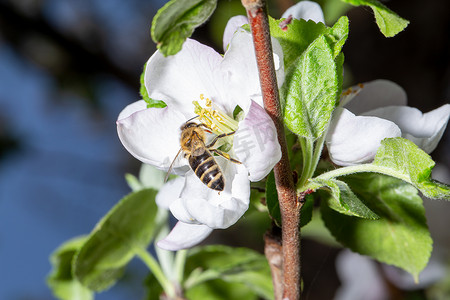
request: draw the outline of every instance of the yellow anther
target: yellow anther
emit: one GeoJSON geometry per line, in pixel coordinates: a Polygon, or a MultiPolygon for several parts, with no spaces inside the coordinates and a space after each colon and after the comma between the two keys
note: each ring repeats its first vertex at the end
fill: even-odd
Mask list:
{"type": "Polygon", "coordinates": [[[238,127],[238,122],[231,117],[222,112],[215,107],[212,102],[210,98],[205,98],[204,94],[200,94],[200,99],[205,101],[205,107],[201,106],[197,101],[193,101],[194,108],[194,112],[198,115],[198,120],[204,124],[212,130],[215,134],[219,134],[228,133],[232,131],[236,131],[238,127]]]}

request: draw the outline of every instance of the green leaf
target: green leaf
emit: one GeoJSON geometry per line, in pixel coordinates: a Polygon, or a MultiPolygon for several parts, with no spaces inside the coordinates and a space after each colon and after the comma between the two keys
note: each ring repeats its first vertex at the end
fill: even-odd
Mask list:
{"type": "Polygon", "coordinates": [[[127,173],[125,176],[127,183],[131,189],[131,190],[135,192],[146,188],[150,188],[158,190],[164,185],[164,180],[166,176],[166,172],[156,169],[154,166],[147,164],[142,163],[139,174],[139,180],[136,176],[127,173]]]}
{"type": "Polygon", "coordinates": [[[156,191],[151,189],[146,189],[132,193],[125,197],[117,204],[101,219],[79,251],[74,262],[74,275],[83,285],[95,291],[102,291],[113,285],[122,274],[125,267],[134,256],[139,249],[146,248],[153,238],[155,229],[155,220],[157,209],[155,202],[156,191]]]}
{"type": "Polygon", "coordinates": [[[265,184],[265,182],[257,182],[259,183],[255,183],[251,186],[250,193],[250,202],[249,207],[245,214],[247,218],[250,214],[261,212],[267,213],[267,207],[265,203],[265,197],[266,195],[264,187],[260,184],[265,184]]]}
{"type": "Polygon", "coordinates": [[[63,300],[89,300],[94,299],[93,292],[84,286],[72,276],[72,264],[73,258],[78,250],[83,245],[87,238],[84,236],[72,239],[66,242],[55,250],[50,257],[52,268],[52,272],[47,278],[47,283],[56,298],[63,300]]]}
{"type": "MultiPolygon", "coordinates": [[[[235,284],[241,284],[245,286],[247,290],[265,299],[273,299],[273,289],[270,269],[266,259],[264,256],[252,250],[245,248],[234,248],[225,246],[213,245],[212,246],[200,247],[194,248],[189,254],[186,265],[186,273],[191,275],[185,280],[185,288],[189,291],[195,287],[210,281],[219,279],[224,282],[235,284]]],[[[212,298],[215,299],[238,299],[231,296],[231,298],[212,298]]],[[[220,289],[216,294],[219,295],[222,293],[220,289]]],[[[208,296],[201,299],[210,299],[208,296]]],[[[208,288],[211,288],[208,283],[208,288]]]]}
{"type": "Polygon", "coordinates": [[[127,173],[126,175],[125,173],[125,179],[128,185],[133,192],[139,191],[140,190],[144,188],[142,184],[137,177],[131,174],[127,173]]]}
{"type": "Polygon", "coordinates": [[[234,120],[242,121],[245,117],[245,113],[239,105],[236,105],[236,106],[233,111],[233,113],[232,115],[234,120]]]}
{"type": "Polygon", "coordinates": [[[327,127],[337,100],[342,89],[343,71],[343,56],[340,52],[348,36],[348,17],[341,17],[332,28],[326,28],[321,35],[316,38],[301,55],[288,70],[282,90],[282,94],[285,95],[284,118],[286,125],[291,131],[300,136],[312,140],[319,138],[323,133],[327,127]]]}
{"type": "Polygon", "coordinates": [[[283,94],[286,95],[286,101],[284,109],[284,119],[287,126],[294,133],[307,139],[314,140],[321,136],[327,127],[338,96],[339,85],[339,78],[332,50],[325,37],[321,34],[303,53],[299,59],[296,66],[295,71],[287,75],[283,87],[283,94]]]}
{"type": "Polygon", "coordinates": [[[301,174],[303,165],[303,155],[301,146],[298,137],[290,131],[285,131],[286,135],[287,145],[288,151],[288,155],[290,163],[291,169],[297,173],[297,174],[301,174]]]}
{"type": "Polygon", "coordinates": [[[328,229],[339,242],[352,250],[361,254],[370,256],[382,262],[400,267],[410,273],[417,279],[418,275],[425,267],[429,259],[432,248],[432,241],[427,227],[424,207],[416,189],[407,183],[392,177],[371,173],[362,173],[348,176],[344,179],[357,196],[373,211],[381,218],[377,220],[371,220],[343,215],[329,208],[326,204],[322,202],[321,209],[322,217],[328,229]]]}
{"type": "Polygon", "coordinates": [[[325,245],[332,246],[330,247],[339,248],[343,246],[335,240],[337,239],[332,236],[330,232],[326,227],[322,219],[320,209],[318,208],[314,210],[311,221],[302,229],[301,234],[302,238],[305,237],[310,239],[315,240],[325,245]]]}
{"type": "Polygon", "coordinates": [[[147,90],[145,86],[145,81],[146,63],[144,66],[144,70],[141,75],[140,78],[140,93],[143,99],[147,104],[147,108],[153,108],[151,107],[159,108],[163,108],[167,106],[165,102],[161,100],[156,100],[149,97],[147,90]]]}
{"type": "Polygon", "coordinates": [[[412,184],[422,192],[426,197],[434,199],[443,199],[450,200],[450,186],[444,184],[431,179],[431,173],[435,163],[430,156],[420,149],[412,142],[403,138],[390,138],[382,141],[381,145],[378,150],[374,160],[373,165],[386,167],[397,173],[392,175],[404,179],[412,184]]]}
{"type": "Polygon", "coordinates": [[[314,207],[314,199],[313,195],[306,195],[304,201],[305,201],[302,206],[301,211],[300,223],[300,227],[302,227],[306,225],[312,220],[312,216],[314,207]]]}
{"type": "Polygon", "coordinates": [[[160,9],[159,9],[152,22],[151,35],[158,48],[164,56],[173,55],[180,51],[185,40],[192,35],[193,31],[207,20],[215,10],[217,4],[217,0],[171,0],[160,9]]]}
{"type": "Polygon", "coordinates": [[[276,187],[274,175],[274,171],[271,171],[266,180],[266,203],[268,210],[269,214],[275,223],[278,227],[281,227],[281,216],[280,209],[276,187]]]}
{"type": "Polygon", "coordinates": [[[379,217],[371,210],[356,196],[348,185],[344,182],[340,180],[333,179],[327,180],[322,180],[312,179],[310,181],[312,185],[316,186],[314,189],[325,186],[329,188],[329,196],[324,196],[329,207],[341,213],[346,215],[353,216],[370,219],[378,219],[379,217]]]}
{"type": "Polygon", "coordinates": [[[333,57],[336,58],[341,52],[343,46],[348,37],[349,29],[349,21],[346,16],[342,16],[332,27],[327,29],[324,35],[328,43],[331,47],[333,53],[333,57]]]}
{"type": "Polygon", "coordinates": [[[335,59],[336,65],[336,69],[337,79],[338,83],[337,84],[338,88],[337,95],[341,95],[342,94],[343,80],[344,71],[343,70],[344,59],[344,55],[341,51],[341,53],[339,53],[335,59]]]}
{"type": "Polygon", "coordinates": [[[270,17],[269,16],[270,34],[278,40],[283,50],[284,62],[286,69],[291,66],[294,62],[307,48],[315,39],[328,28],[321,22],[317,23],[311,20],[309,21],[293,19],[291,23],[287,25],[286,30],[282,30],[280,27],[281,20],[276,20],[270,17]]]}
{"type": "Polygon", "coordinates": [[[335,22],[342,16],[347,14],[347,13],[351,8],[352,10],[352,6],[347,3],[340,1],[318,1],[322,8],[325,20],[325,24],[331,24],[335,22]]]}
{"type": "Polygon", "coordinates": [[[388,37],[392,37],[405,29],[409,23],[409,21],[402,18],[388,8],[377,0],[341,0],[347,3],[357,6],[363,5],[368,6],[373,10],[375,16],[376,22],[380,30],[384,36],[388,37]]]}
{"type": "Polygon", "coordinates": [[[347,17],[343,16],[334,24],[332,28],[328,28],[324,35],[328,43],[331,47],[335,61],[336,65],[337,85],[338,88],[336,92],[338,96],[342,94],[343,76],[344,72],[343,71],[344,55],[341,51],[348,37],[349,31],[349,21],[347,17]]]}
{"type": "Polygon", "coordinates": [[[185,295],[187,299],[198,300],[204,299],[213,300],[245,299],[246,300],[257,300],[258,296],[253,292],[247,288],[244,284],[236,282],[228,282],[218,279],[204,282],[191,288],[186,291],[185,295]]]}
{"type": "Polygon", "coordinates": [[[235,16],[240,15],[246,15],[246,11],[240,1],[218,1],[216,11],[217,13],[213,13],[208,23],[208,39],[216,45],[223,45],[223,34],[229,19],[235,16]]]}
{"type": "Polygon", "coordinates": [[[158,190],[163,186],[165,182],[164,181],[167,173],[151,165],[143,163],[141,166],[139,173],[139,179],[142,185],[146,188],[151,188],[157,190],[158,190]]]}
{"type": "Polygon", "coordinates": [[[146,288],[146,294],[145,299],[148,300],[160,300],[161,296],[164,291],[160,284],[156,278],[153,273],[149,273],[145,280],[144,284],[146,288]]]}

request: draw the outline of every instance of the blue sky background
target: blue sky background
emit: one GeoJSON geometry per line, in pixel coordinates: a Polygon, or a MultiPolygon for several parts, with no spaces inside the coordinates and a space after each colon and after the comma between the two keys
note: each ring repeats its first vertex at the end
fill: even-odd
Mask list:
{"type": "MultiPolygon", "coordinates": [[[[126,105],[138,99],[139,74],[146,59],[154,50],[149,35],[149,24],[155,8],[163,4],[156,1],[77,1],[57,0],[45,1],[33,8],[29,1],[16,1],[16,6],[6,3],[26,15],[40,15],[55,30],[69,36],[83,38],[92,28],[102,36],[104,53],[117,67],[136,81],[136,90],[102,70],[92,76],[91,81],[95,104],[75,90],[62,87],[60,81],[53,72],[29,57],[52,55],[52,49],[39,43],[40,37],[30,37],[29,45],[21,45],[18,49],[0,37],[0,133],[16,141],[16,146],[0,158],[0,299],[53,299],[44,279],[50,270],[48,255],[67,239],[91,231],[96,222],[129,190],[124,180],[124,173],[136,171],[137,164],[122,147],[117,137],[115,121],[120,110],[126,105]]],[[[129,275],[125,281],[108,292],[97,295],[96,299],[140,299],[145,295],[141,283],[146,274],[145,266],[135,261],[129,269],[129,275]]],[[[79,43],[89,48],[89,41],[79,43]]]]}

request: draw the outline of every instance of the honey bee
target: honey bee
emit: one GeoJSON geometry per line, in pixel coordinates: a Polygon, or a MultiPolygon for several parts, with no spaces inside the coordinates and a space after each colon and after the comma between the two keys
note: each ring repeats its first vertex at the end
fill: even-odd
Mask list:
{"type": "Polygon", "coordinates": [[[206,135],[205,131],[210,132],[208,126],[202,123],[197,123],[188,121],[181,126],[181,132],[180,143],[181,147],[170,166],[166,178],[167,181],[168,176],[172,169],[174,163],[179,154],[183,152],[185,157],[188,159],[190,167],[196,175],[207,187],[220,192],[224,190],[225,184],[225,180],[222,172],[212,153],[219,155],[234,163],[241,164],[241,162],[230,157],[230,155],[218,149],[212,148],[219,139],[234,134],[235,132],[226,133],[218,135],[208,144],[206,146],[206,135]]]}

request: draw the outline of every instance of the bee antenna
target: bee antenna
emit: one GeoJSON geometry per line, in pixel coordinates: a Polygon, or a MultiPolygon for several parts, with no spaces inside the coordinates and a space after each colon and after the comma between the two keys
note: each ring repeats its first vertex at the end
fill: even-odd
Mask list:
{"type": "Polygon", "coordinates": [[[201,116],[197,115],[194,117],[193,117],[186,121],[187,124],[188,122],[193,120],[201,116]]]}

